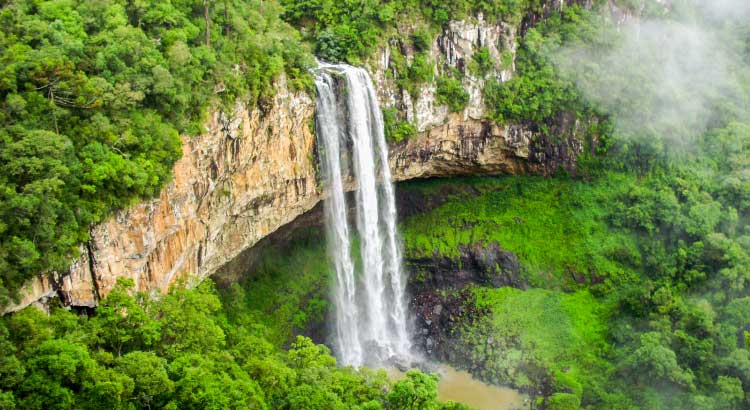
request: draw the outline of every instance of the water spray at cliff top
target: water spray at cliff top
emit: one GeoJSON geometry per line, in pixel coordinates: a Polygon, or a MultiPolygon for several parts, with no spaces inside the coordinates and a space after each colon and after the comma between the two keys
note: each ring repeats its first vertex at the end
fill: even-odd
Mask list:
{"type": "Polygon", "coordinates": [[[401,264],[401,253],[396,231],[396,214],[394,188],[391,181],[382,115],[370,77],[365,70],[341,64],[337,65],[320,64],[315,81],[318,97],[316,118],[322,168],[326,192],[325,211],[329,250],[336,274],[334,294],[335,312],[335,338],[334,351],[342,364],[356,366],[365,365],[381,365],[391,359],[407,359],[410,355],[410,339],[408,331],[405,286],[401,264]],[[347,182],[356,185],[356,222],[353,227],[349,224],[346,188],[347,182]]]}

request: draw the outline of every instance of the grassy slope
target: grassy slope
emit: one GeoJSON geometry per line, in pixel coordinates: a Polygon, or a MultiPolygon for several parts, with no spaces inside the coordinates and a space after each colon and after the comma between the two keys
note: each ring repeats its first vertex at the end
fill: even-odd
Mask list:
{"type": "Polygon", "coordinates": [[[484,380],[533,390],[546,380],[553,396],[546,401],[549,406],[557,401],[577,407],[585,395],[595,393],[599,398],[608,394],[600,382],[612,376],[613,366],[607,358],[612,348],[608,340],[608,320],[615,307],[607,296],[620,284],[638,280],[639,254],[635,237],[630,233],[612,228],[608,220],[615,199],[638,182],[633,176],[610,174],[589,182],[560,178],[546,179],[534,177],[494,177],[425,181],[403,184],[399,189],[418,190],[428,194],[452,186],[450,192],[459,192],[438,208],[402,221],[401,228],[407,256],[425,256],[436,252],[442,255],[457,255],[458,245],[484,241],[498,241],[502,247],[518,254],[529,290],[479,287],[474,288],[477,307],[491,312],[488,317],[472,325],[465,324],[460,330],[459,356],[467,363],[455,363],[473,368],[473,372],[484,380]]]}
{"type": "Polygon", "coordinates": [[[634,259],[637,252],[634,238],[625,233],[610,230],[606,222],[606,207],[609,200],[633,183],[632,177],[613,175],[591,183],[563,179],[547,179],[528,177],[481,178],[410,183],[402,188],[428,191],[436,188],[441,184],[469,185],[478,191],[479,195],[458,195],[433,211],[413,217],[401,224],[407,256],[426,256],[435,252],[447,256],[457,256],[459,245],[483,241],[498,241],[502,247],[518,254],[528,280],[532,286],[573,288],[576,280],[595,283],[605,279],[607,284],[634,273],[626,265],[634,259]]]}
{"type": "Polygon", "coordinates": [[[542,372],[555,375],[556,388],[562,391],[580,391],[581,382],[588,373],[606,371],[607,364],[601,356],[609,347],[605,339],[607,328],[605,320],[608,309],[586,290],[570,294],[542,289],[531,289],[526,291],[510,288],[477,288],[477,306],[491,309],[491,320],[483,326],[465,329],[462,335],[462,343],[470,347],[472,358],[486,364],[478,372],[483,379],[498,383],[511,383],[519,387],[533,387],[538,380],[534,380],[533,369],[546,369],[542,372]],[[491,337],[492,342],[487,344],[487,337],[491,337]]]}

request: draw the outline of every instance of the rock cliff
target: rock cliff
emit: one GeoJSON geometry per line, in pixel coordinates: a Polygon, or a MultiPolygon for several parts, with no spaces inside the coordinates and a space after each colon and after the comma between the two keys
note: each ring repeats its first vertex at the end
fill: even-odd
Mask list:
{"type": "Polygon", "coordinates": [[[271,107],[265,112],[238,105],[231,117],[215,112],[208,121],[206,134],[192,138],[183,138],[183,157],[174,165],[174,178],[161,192],[160,196],[122,211],[92,229],[90,242],[81,248],[81,256],[66,273],[45,275],[28,284],[18,308],[49,297],[59,296],[64,304],[76,306],[92,306],[113,287],[118,277],[132,278],[140,291],[162,291],[179,280],[192,281],[205,278],[244,249],[311,208],[321,199],[316,179],[315,142],[311,124],[314,112],[313,100],[305,93],[291,93],[281,81],[271,107]]]}
{"type": "MultiPolygon", "coordinates": [[[[133,278],[138,290],[160,292],[181,280],[189,284],[206,278],[263,238],[312,208],[323,198],[316,177],[316,147],[313,133],[314,101],[308,94],[290,92],[281,78],[272,105],[264,110],[238,105],[231,115],[213,113],[202,136],[183,139],[183,157],[175,164],[173,180],[162,190],[160,196],[119,212],[108,220],[92,228],[90,241],[81,248],[81,255],[68,272],[42,275],[27,284],[20,302],[8,310],[14,310],[51,297],[59,297],[65,305],[92,307],[110,291],[119,277],[133,278]]],[[[390,41],[369,65],[382,104],[400,110],[419,131],[416,137],[391,145],[390,165],[395,180],[468,174],[509,174],[530,173],[549,174],[561,168],[574,171],[576,158],[584,146],[575,136],[579,125],[574,121],[561,121],[558,138],[554,141],[535,135],[533,129],[520,125],[499,127],[486,120],[481,93],[485,80],[466,75],[462,83],[471,96],[467,107],[462,113],[451,113],[436,102],[434,84],[420,86],[416,100],[398,87],[388,77],[390,47],[404,47],[390,41]]],[[[439,67],[452,67],[463,71],[475,49],[486,46],[497,59],[504,50],[515,53],[514,29],[502,23],[489,23],[479,16],[475,19],[451,23],[432,43],[430,54],[439,67]]],[[[505,81],[513,75],[513,65],[492,74],[505,81]]],[[[402,49],[407,58],[413,51],[402,49]]]]}

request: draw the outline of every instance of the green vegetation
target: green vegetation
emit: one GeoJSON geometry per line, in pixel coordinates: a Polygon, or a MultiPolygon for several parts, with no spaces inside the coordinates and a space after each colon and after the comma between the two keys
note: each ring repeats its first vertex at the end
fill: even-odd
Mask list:
{"type": "Polygon", "coordinates": [[[49,316],[34,308],[29,308],[0,321],[0,405],[5,409],[247,409],[332,409],[457,410],[466,408],[454,403],[441,403],[436,400],[437,377],[411,370],[403,380],[391,384],[385,372],[366,369],[339,368],[326,347],[313,344],[308,338],[298,337],[285,352],[267,341],[265,328],[248,314],[229,320],[210,282],[205,282],[194,290],[174,289],[167,295],[152,299],[143,294],[129,295],[133,282],[120,281],[92,317],[78,316],[67,310],[55,308],[49,316]]]}
{"type": "Polygon", "coordinates": [[[231,108],[238,99],[253,105],[265,102],[273,95],[272,81],[286,70],[294,87],[302,88],[311,84],[307,69],[313,60],[300,41],[295,30],[279,19],[280,9],[272,2],[261,5],[254,1],[208,2],[140,2],[51,0],[47,1],[14,0],[3,4],[0,19],[4,28],[0,40],[0,128],[0,305],[13,295],[23,281],[36,274],[65,269],[81,242],[87,240],[89,227],[112,211],[143,197],[153,196],[170,179],[171,165],[181,156],[180,134],[199,134],[208,107],[222,104],[231,108]]]}
{"type": "Polygon", "coordinates": [[[437,98],[440,103],[448,106],[451,112],[461,112],[467,105],[470,97],[468,93],[463,87],[460,80],[449,77],[445,78],[440,78],[437,83],[437,98]]]}
{"type": "MultiPolygon", "coordinates": [[[[607,206],[618,192],[626,192],[628,186],[636,181],[628,175],[612,175],[590,184],[583,184],[569,179],[548,179],[531,177],[460,179],[451,182],[459,192],[469,185],[474,193],[470,195],[460,195],[433,211],[413,217],[401,224],[407,257],[428,256],[434,252],[448,256],[458,256],[458,245],[466,245],[481,241],[498,241],[502,247],[517,254],[523,262],[524,277],[532,284],[542,286],[550,283],[565,289],[575,289],[577,283],[599,284],[599,287],[613,287],[635,274],[627,264],[639,256],[634,236],[626,232],[612,230],[607,223],[607,206]]],[[[433,182],[409,184],[405,189],[435,190],[433,182]]]]}
{"type": "MultiPolygon", "coordinates": [[[[0,73],[0,166],[0,305],[9,302],[23,282],[34,275],[65,270],[89,236],[90,225],[139,199],[155,195],[170,178],[171,167],[181,154],[180,136],[200,134],[208,109],[222,107],[229,112],[238,100],[266,110],[274,92],[273,81],[284,72],[292,89],[311,89],[312,49],[323,59],[362,63],[387,39],[399,36],[396,24],[413,23],[415,28],[407,39],[417,52],[410,64],[395,47],[392,58],[396,83],[414,96],[420,84],[435,81],[436,66],[427,53],[435,35],[447,21],[481,12],[488,18],[518,24],[524,14],[543,11],[542,0],[465,0],[446,3],[432,0],[349,0],[341,2],[326,0],[146,2],[51,0],[42,1],[14,0],[3,6],[0,17],[5,29],[0,39],[3,67],[0,73]]],[[[529,92],[497,92],[498,84],[488,86],[488,102],[517,112],[520,98],[528,114],[539,111],[545,117],[557,100],[535,106],[524,99],[540,91],[558,93],[544,80],[529,92]]],[[[468,96],[457,79],[445,77],[438,80],[438,98],[455,112],[464,109],[468,96]]],[[[389,139],[399,141],[414,135],[416,129],[398,116],[386,117],[389,139]]],[[[495,64],[481,48],[473,61],[482,73],[495,64]]],[[[498,113],[494,118],[511,120],[515,117],[498,113]]],[[[529,40],[529,56],[535,52],[529,40]]]]}
{"type": "Polygon", "coordinates": [[[733,123],[702,136],[692,151],[676,156],[661,152],[648,170],[621,157],[623,151],[608,158],[624,170],[600,172],[588,181],[559,178],[510,177],[412,183],[407,188],[430,192],[450,183],[456,194],[440,207],[401,223],[407,256],[418,257],[435,253],[456,257],[459,245],[493,240],[519,256],[528,290],[474,288],[477,308],[488,310],[488,317],[459,329],[461,344],[454,350],[468,353],[469,363],[480,364],[473,371],[488,381],[524,387],[546,385],[553,389],[539,402],[546,406],[568,406],[580,402],[583,409],[662,408],[740,409],[746,404],[747,381],[750,314],[747,310],[750,287],[749,180],[744,177],[750,167],[750,124],[733,123]]]}
{"type": "Polygon", "coordinates": [[[429,52],[433,41],[434,35],[428,28],[421,27],[414,30],[410,37],[412,45],[417,53],[422,53],[429,52]]]}
{"type": "MultiPolygon", "coordinates": [[[[533,124],[544,130],[563,113],[575,113],[577,118],[588,118],[596,113],[580,96],[573,82],[560,77],[550,57],[564,45],[572,48],[585,44],[596,44],[605,47],[612,41],[612,34],[602,30],[603,25],[600,16],[577,6],[564,8],[563,13],[554,13],[538,25],[529,29],[521,41],[516,58],[516,75],[506,82],[495,80],[489,81],[484,92],[485,101],[490,110],[490,118],[499,123],[533,124]]],[[[503,55],[501,63],[506,68],[512,64],[512,56],[503,55]]],[[[484,62],[485,58],[480,55],[478,58],[484,62]]],[[[482,66],[477,60],[476,65],[482,66]]]]}
{"type": "MultiPolygon", "coordinates": [[[[476,75],[482,77],[494,71],[496,67],[496,64],[487,47],[481,47],[477,50],[476,50],[472,56],[472,61],[470,62],[469,69],[476,75]]],[[[510,59],[513,58],[511,53],[510,59]]],[[[506,50],[508,53],[510,52],[506,50]]]]}
{"type": "MultiPolygon", "coordinates": [[[[284,17],[288,22],[305,29],[307,40],[315,44],[316,54],[325,60],[334,61],[346,61],[353,64],[358,64],[370,57],[379,45],[389,37],[385,33],[395,31],[396,25],[405,21],[423,21],[433,26],[440,27],[452,19],[460,19],[478,12],[483,12],[486,17],[493,20],[497,19],[514,24],[519,23],[525,11],[541,12],[544,1],[534,0],[464,0],[447,2],[436,0],[348,0],[342,1],[320,0],[280,0],[285,9],[284,17]]],[[[426,40],[431,39],[425,30],[416,30],[412,38],[414,45],[418,52],[426,52],[426,40]]]]}
{"type": "Polygon", "coordinates": [[[500,62],[503,69],[510,69],[512,66],[514,61],[514,57],[513,53],[509,50],[504,50],[501,54],[500,58],[500,62]]]}
{"type": "Polygon", "coordinates": [[[461,342],[470,361],[486,363],[476,373],[482,379],[497,383],[506,383],[511,379],[516,387],[531,389],[538,385],[540,376],[546,372],[554,375],[556,395],[570,395],[550,399],[550,405],[557,401],[571,401],[576,403],[575,409],[579,408],[584,386],[590,388],[604,372],[611,369],[611,365],[602,357],[609,347],[606,338],[606,308],[589,293],[585,291],[569,294],[539,289],[525,291],[509,288],[492,289],[479,288],[475,290],[477,307],[491,309],[491,315],[479,323],[461,332],[461,342]]]}
{"type": "MultiPolygon", "coordinates": [[[[748,305],[750,265],[750,178],[750,128],[747,101],[744,97],[750,88],[746,63],[730,62],[736,75],[718,79],[729,92],[701,89],[692,95],[679,86],[665,91],[642,59],[627,59],[624,69],[612,70],[622,56],[601,57],[624,41],[599,16],[573,6],[559,14],[554,13],[527,31],[518,48],[515,77],[507,82],[490,82],[484,96],[493,120],[501,124],[521,123],[547,134],[562,117],[586,123],[584,134],[600,139],[596,153],[586,152],[579,161],[580,181],[561,176],[551,179],[529,177],[468,179],[408,184],[408,188],[431,192],[454,192],[453,197],[438,208],[401,222],[407,257],[458,256],[459,245],[496,241],[519,257],[526,290],[473,288],[470,311],[487,312],[476,321],[464,323],[458,330],[459,344],[450,348],[458,361],[489,382],[512,384],[538,394],[534,405],[546,409],[747,409],[750,333],[748,305]],[[699,99],[702,107],[690,118],[679,108],[679,100],[699,99]]],[[[736,44],[748,44],[747,31],[729,21],[723,29],[736,44]]],[[[480,52],[471,66],[477,71],[485,57],[480,52]]],[[[748,48],[737,47],[741,60],[747,62],[748,48]]]]}
{"type": "MultiPolygon", "coordinates": [[[[348,62],[357,65],[368,59],[389,39],[399,39],[404,43],[411,43],[415,51],[414,59],[408,63],[398,47],[391,47],[391,69],[387,74],[393,76],[398,86],[415,98],[420,84],[434,81],[435,63],[427,55],[436,31],[450,21],[481,13],[491,21],[498,20],[517,26],[525,14],[543,14],[545,2],[540,0],[496,0],[486,1],[466,0],[446,2],[433,0],[399,0],[395,1],[353,0],[338,2],[327,0],[282,0],[285,9],[284,18],[291,23],[304,28],[305,39],[314,44],[316,54],[324,60],[348,62]],[[414,22],[417,27],[406,39],[399,33],[405,22],[414,22]]],[[[555,82],[549,63],[546,67],[529,67],[528,83],[511,85],[512,90],[506,92],[502,84],[493,80],[488,87],[487,98],[491,107],[519,111],[517,106],[539,93],[545,94],[537,98],[538,106],[527,108],[523,114],[536,113],[545,120],[551,116],[554,104],[571,99],[570,90],[555,82]],[[535,69],[540,75],[531,74],[535,69]]],[[[445,77],[437,80],[439,102],[448,105],[452,112],[460,112],[468,102],[468,95],[457,79],[445,77]]],[[[481,47],[474,55],[469,68],[481,76],[489,74],[496,66],[486,47],[481,47]]],[[[528,53],[534,61],[533,65],[539,65],[541,50],[534,49],[530,40],[528,53]]],[[[505,68],[511,67],[513,56],[506,50],[499,63],[505,68]]],[[[518,118],[502,112],[493,112],[493,118],[500,122],[518,118]]],[[[581,13],[576,6],[571,13],[581,13]]]]}
{"type": "Polygon", "coordinates": [[[391,142],[399,142],[410,138],[416,135],[417,131],[416,127],[407,121],[399,119],[399,113],[394,109],[387,108],[383,109],[384,125],[384,130],[386,139],[391,142]]]}
{"type": "MultiPolygon", "coordinates": [[[[460,113],[469,101],[458,74],[435,66],[428,53],[434,34],[450,20],[478,12],[514,25],[529,17],[519,39],[515,76],[505,83],[490,77],[493,70],[515,65],[509,49],[495,62],[487,48],[479,48],[467,66],[476,75],[489,78],[484,93],[490,119],[499,124],[523,124],[547,137],[562,118],[581,126],[575,132],[599,143],[580,157],[578,179],[529,177],[471,178],[411,183],[404,188],[428,192],[451,184],[453,195],[439,207],[401,223],[406,257],[458,256],[459,246],[494,241],[519,256],[524,289],[471,287],[470,310],[484,315],[457,328],[459,358],[478,376],[492,383],[507,383],[535,393],[534,408],[553,410],[592,409],[744,409],[750,404],[750,138],[747,64],[729,66],[737,81],[725,86],[734,93],[711,95],[696,118],[677,118],[682,127],[659,128],[664,102],[642,71],[634,70],[642,82],[623,84],[606,64],[580,64],[588,85],[605,83],[617,98],[600,98],[563,70],[566,51],[601,53],[623,41],[600,16],[575,5],[556,12],[543,0],[356,0],[149,2],[50,0],[10,0],[0,10],[0,62],[0,306],[7,301],[28,277],[65,269],[95,222],[143,197],[154,196],[169,179],[171,167],[181,154],[181,137],[199,134],[209,108],[230,109],[239,100],[265,110],[274,94],[273,81],[285,73],[293,90],[310,89],[311,49],[322,59],[363,63],[385,41],[393,37],[416,50],[411,62],[394,46],[390,77],[414,97],[420,84],[436,81],[439,102],[460,113]],[[678,151],[669,144],[685,134],[691,137],[678,151]],[[635,99],[620,98],[619,88],[634,89],[635,99]],[[401,22],[415,28],[407,34],[394,33],[401,22]]],[[[90,316],[54,307],[48,316],[33,307],[0,319],[0,408],[48,409],[233,408],[287,409],[462,409],[462,405],[435,401],[436,377],[415,372],[393,385],[382,372],[338,367],[327,349],[297,335],[319,329],[331,310],[326,297],[331,275],[319,230],[308,230],[282,248],[269,248],[245,280],[217,293],[209,281],[192,290],[177,289],[157,297],[132,292],[133,282],[121,281],[90,316]]],[[[385,133],[390,141],[402,141],[417,133],[400,112],[384,110],[385,133]]],[[[734,46],[744,63],[750,61],[750,39],[745,28],[728,24],[723,30],[745,33],[734,46]]],[[[617,4],[638,10],[642,1],[618,0],[617,4]]],[[[651,2],[646,2],[646,14],[664,13],[651,2]]]]}
{"type": "Polygon", "coordinates": [[[277,346],[284,346],[298,334],[307,334],[308,327],[325,328],[325,322],[329,316],[328,292],[331,286],[331,268],[328,260],[325,241],[320,241],[325,234],[321,228],[296,229],[293,239],[283,245],[265,249],[255,267],[244,275],[242,280],[220,291],[229,320],[236,321],[243,317],[251,317],[266,328],[266,338],[277,346]]]}

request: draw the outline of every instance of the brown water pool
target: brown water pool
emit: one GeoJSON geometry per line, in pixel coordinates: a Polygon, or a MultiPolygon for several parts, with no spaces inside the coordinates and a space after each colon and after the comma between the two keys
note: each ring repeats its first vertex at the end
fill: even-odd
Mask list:
{"type": "MultiPolygon", "coordinates": [[[[489,385],[473,378],[468,372],[459,370],[446,365],[441,365],[436,372],[441,377],[438,386],[438,398],[442,401],[454,401],[466,404],[477,410],[519,410],[528,409],[527,397],[511,388],[489,385]]],[[[405,377],[405,373],[390,369],[389,373],[393,379],[399,379],[405,377]]]]}

